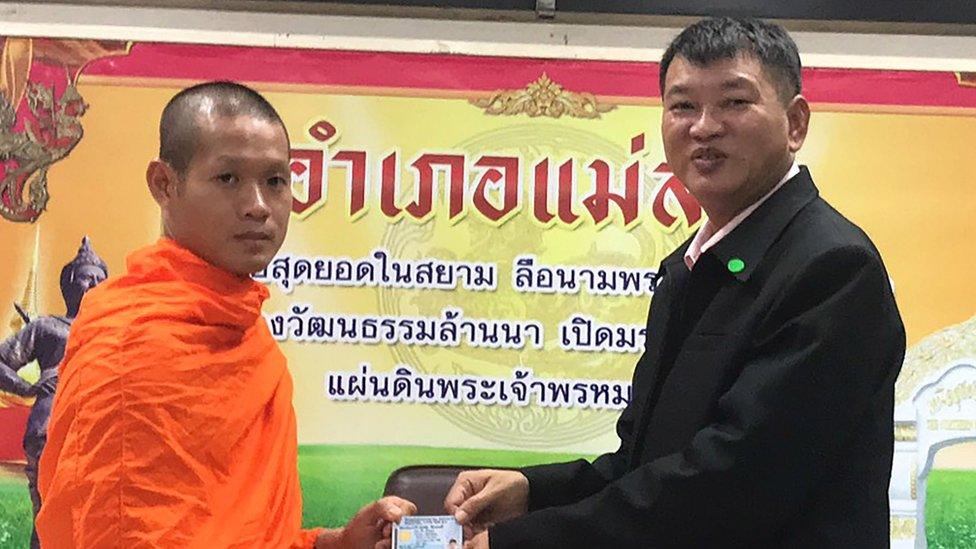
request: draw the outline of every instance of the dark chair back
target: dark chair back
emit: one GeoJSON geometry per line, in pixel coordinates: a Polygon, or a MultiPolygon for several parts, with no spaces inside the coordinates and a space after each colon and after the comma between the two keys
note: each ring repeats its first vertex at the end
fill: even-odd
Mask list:
{"type": "Polygon", "coordinates": [[[384,495],[395,495],[413,502],[417,507],[417,515],[443,515],[447,513],[443,504],[448,491],[461,471],[480,467],[471,466],[433,465],[414,465],[400,468],[391,473],[384,488],[384,495]]]}

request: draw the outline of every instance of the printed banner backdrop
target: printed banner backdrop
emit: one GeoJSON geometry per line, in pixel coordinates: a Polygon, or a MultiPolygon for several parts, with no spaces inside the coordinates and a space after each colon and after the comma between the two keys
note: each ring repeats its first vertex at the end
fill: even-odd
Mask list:
{"type": "MultiPolygon", "coordinates": [[[[160,220],[143,180],[146,164],[157,152],[157,121],[164,103],[184,85],[211,79],[241,80],[264,92],[281,113],[292,135],[294,213],[283,251],[260,277],[273,292],[264,312],[290,363],[295,383],[307,525],[340,525],[362,504],[379,496],[387,474],[404,464],[441,463],[505,466],[590,456],[615,448],[614,421],[627,400],[659,261],[699,227],[703,213],[666,166],[659,136],[661,111],[656,64],[16,38],[0,38],[0,254],[0,339],[14,337],[25,326],[14,302],[31,318],[64,313],[58,277],[86,234],[113,274],[123,271],[125,254],[158,238],[160,220]]],[[[976,135],[976,77],[970,73],[805,69],[805,93],[815,108],[809,137],[800,155],[827,199],[869,233],[885,257],[908,332],[909,350],[897,391],[896,457],[891,490],[893,546],[914,546],[916,536],[938,547],[976,542],[976,449],[976,384],[976,297],[971,288],[970,231],[976,230],[976,188],[972,181],[972,144],[976,135]]],[[[3,392],[1,414],[0,545],[23,546],[31,528],[21,441],[32,401],[3,392]]],[[[37,364],[7,364],[31,382],[39,375],[37,364]]]]}

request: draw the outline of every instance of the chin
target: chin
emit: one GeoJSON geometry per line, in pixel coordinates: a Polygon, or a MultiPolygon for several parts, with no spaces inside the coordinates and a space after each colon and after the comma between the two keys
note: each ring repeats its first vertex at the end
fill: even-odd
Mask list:
{"type": "Polygon", "coordinates": [[[723,174],[715,174],[708,176],[704,176],[695,174],[690,178],[691,184],[686,184],[686,188],[695,195],[715,197],[727,195],[731,189],[735,189],[736,185],[733,179],[723,174]]]}
{"type": "Polygon", "coordinates": [[[697,177],[688,178],[687,183],[685,179],[678,178],[685,187],[695,198],[700,200],[703,195],[707,195],[711,186],[710,182],[706,180],[703,180],[697,177]]]}
{"type": "Polygon", "coordinates": [[[247,277],[262,270],[266,268],[270,263],[273,258],[269,257],[270,258],[257,258],[250,262],[246,265],[247,277]]]}
{"type": "Polygon", "coordinates": [[[254,273],[263,269],[266,264],[251,260],[242,260],[244,261],[228,262],[222,265],[216,265],[223,270],[239,277],[249,277],[254,273]]]}

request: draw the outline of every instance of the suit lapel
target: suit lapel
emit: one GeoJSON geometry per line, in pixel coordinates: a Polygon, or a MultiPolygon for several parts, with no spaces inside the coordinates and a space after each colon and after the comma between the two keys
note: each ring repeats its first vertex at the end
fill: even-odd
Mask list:
{"type": "Polygon", "coordinates": [[[642,434],[646,428],[648,419],[655,403],[652,397],[656,392],[656,387],[662,380],[658,379],[661,365],[661,358],[665,350],[669,329],[673,328],[675,318],[678,311],[675,302],[681,296],[690,273],[683,262],[683,256],[690,242],[690,238],[662,262],[660,271],[664,275],[659,280],[652,302],[646,326],[646,338],[645,351],[635,372],[633,393],[637,410],[630,461],[633,466],[641,455],[645,438],[642,434]]]}
{"type": "MultiPolygon", "coordinates": [[[[669,349],[667,345],[675,345],[676,318],[680,316],[680,309],[683,297],[691,278],[691,273],[682,260],[690,242],[690,238],[663,261],[661,267],[664,277],[655,293],[647,324],[647,344],[634,379],[633,394],[637,408],[632,435],[630,462],[632,468],[639,465],[646,444],[657,436],[668,436],[667,432],[648,434],[648,430],[657,405],[662,398],[658,386],[667,381],[660,376],[662,359],[668,358],[677,359],[677,349],[669,349]]],[[[801,208],[817,197],[817,191],[806,168],[802,167],[797,176],[772,196],[740,225],[709,251],[722,268],[737,257],[746,267],[732,275],[741,282],[748,280],[768,249],[801,208]]],[[[669,414],[669,410],[660,410],[664,414],[669,414]]]]}
{"type": "Polygon", "coordinates": [[[800,172],[769,198],[737,227],[709,251],[725,266],[736,259],[743,267],[733,274],[739,280],[743,282],[747,281],[766,255],[767,251],[779,237],[798,212],[818,196],[818,192],[806,167],[800,167],[800,172]]]}

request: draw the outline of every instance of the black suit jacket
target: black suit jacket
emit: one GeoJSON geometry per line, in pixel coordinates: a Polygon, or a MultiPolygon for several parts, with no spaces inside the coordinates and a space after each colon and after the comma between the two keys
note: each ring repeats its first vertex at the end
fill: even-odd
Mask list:
{"type": "Polygon", "coordinates": [[[682,261],[688,241],[662,262],[660,280],[648,317],[646,347],[633,375],[633,399],[617,421],[620,448],[589,463],[585,460],[523,469],[530,483],[530,513],[490,529],[491,548],[752,547],[800,547],[887,548],[889,543],[888,489],[892,462],[894,385],[904,357],[905,333],[882,260],[867,236],[821,199],[805,167],[705,255],[690,272],[682,261]],[[745,266],[739,273],[727,266],[735,258],[745,266]]]}

